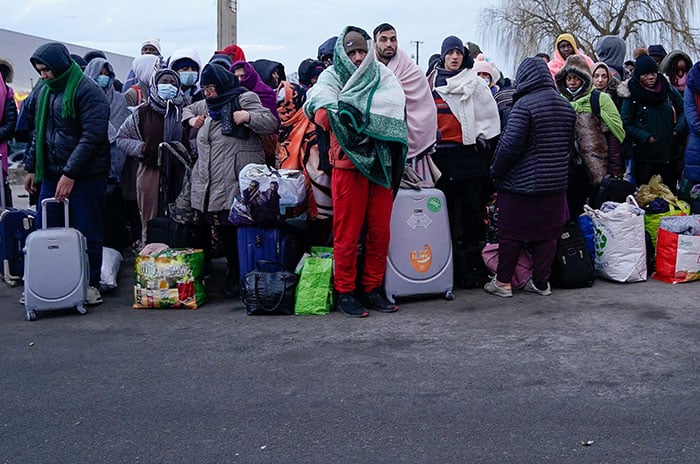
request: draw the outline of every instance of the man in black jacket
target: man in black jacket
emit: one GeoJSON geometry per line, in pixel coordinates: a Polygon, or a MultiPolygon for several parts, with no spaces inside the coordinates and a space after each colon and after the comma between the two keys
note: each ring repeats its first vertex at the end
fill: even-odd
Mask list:
{"type": "MultiPolygon", "coordinates": [[[[78,65],[71,59],[68,49],[62,43],[48,43],[39,47],[29,59],[43,80],[44,85],[37,97],[32,117],[35,121],[35,131],[25,160],[28,174],[25,179],[25,189],[32,194],[39,188],[38,217],[41,222],[41,200],[52,197],[60,201],[69,199],[74,226],[86,236],[90,269],[90,287],[88,291],[88,304],[98,304],[102,301],[98,290],[102,260],[104,197],[110,163],[109,158],[108,125],[110,109],[104,93],[92,79],[86,79],[78,65]]],[[[61,211],[55,207],[48,212],[47,222],[51,225],[60,224],[61,211]]]]}

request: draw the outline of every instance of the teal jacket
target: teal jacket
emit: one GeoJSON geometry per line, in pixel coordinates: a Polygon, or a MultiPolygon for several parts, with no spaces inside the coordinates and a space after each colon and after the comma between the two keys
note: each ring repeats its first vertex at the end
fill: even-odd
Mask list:
{"type": "Polygon", "coordinates": [[[624,97],[621,112],[625,132],[634,145],[634,155],[636,160],[647,163],[660,164],[665,164],[669,163],[670,146],[672,142],[674,132],[681,133],[686,129],[683,100],[679,92],[669,84],[663,76],[659,75],[659,79],[663,79],[662,83],[666,88],[668,98],[655,105],[643,100],[640,95],[633,95],[628,86],[629,80],[622,83],[618,88],[618,94],[624,97]],[[653,135],[655,143],[649,143],[649,139],[653,135]]]}

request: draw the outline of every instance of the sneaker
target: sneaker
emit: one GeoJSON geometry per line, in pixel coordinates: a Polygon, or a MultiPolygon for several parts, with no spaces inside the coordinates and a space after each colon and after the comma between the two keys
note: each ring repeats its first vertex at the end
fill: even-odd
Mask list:
{"type": "Polygon", "coordinates": [[[221,290],[221,295],[225,298],[236,298],[240,297],[240,287],[238,279],[234,278],[228,277],[225,282],[221,290]]]}
{"type": "Polygon", "coordinates": [[[19,299],[19,304],[24,305],[25,305],[25,298],[24,293],[22,293],[19,299]]]}
{"type": "Polygon", "coordinates": [[[361,318],[369,316],[367,309],[350,293],[343,293],[338,295],[338,300],[337,298],[336,308],[347,316],[352,317],[361,318]]]}
{"type": "Polygon", "coordinates": [[[96,287],[90,286],[87,291],[87,300],[86,304],[89,305],[98,305],[102,303],[103,301],[101,295],[99,291],[96,287]]]}
{"type": "Polygon", "coordinates": [[[489,293],[497,296],[506,298],[508,297],[512,297],[513,295],[512,289],[504,288],[496,284],[496,277],[493,278],[483,286],[484,290],[489,293]]]}
{"type": "Polygon", "coordinates": [[[384,313],[392,313],[398,311],[398,306],[388,301],[388,300],[380,289],[379,287],[378,287],[369,292],[361,292],[359,295],[359,300],[366,308],[378,311],[384,313]]]}
{"type": "Polygon", "coordinates": [[[541,289],[536,286],[532,278],[531,277],[523,288],[523,290],[539,294],[543,296],[548,296],[552,294],[551,287],[547,281],[545,289],[541,289]]]}

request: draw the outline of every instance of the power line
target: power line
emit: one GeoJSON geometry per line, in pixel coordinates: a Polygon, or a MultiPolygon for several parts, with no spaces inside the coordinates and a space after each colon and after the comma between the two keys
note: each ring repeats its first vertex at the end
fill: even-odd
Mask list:
{"type": "Polygon", "coordinates": [[[425,43],[422,41],[412,41],[409,43],[415,43],[416,45],[416,55],[415,53],[416,64],[419,65],[419,52],[420,44],[425,43]]]}

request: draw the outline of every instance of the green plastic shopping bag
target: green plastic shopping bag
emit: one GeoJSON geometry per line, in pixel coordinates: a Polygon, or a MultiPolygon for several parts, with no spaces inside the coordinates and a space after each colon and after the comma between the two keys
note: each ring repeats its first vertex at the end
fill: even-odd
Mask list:
{"type": "Polygon", "coordinates": [[[295,314],[300,315],[325,315],[329,313],[333,305],[333,287],[332,283],[333,263],[332,255],[325,254],[323,257],[315,256],[313,248],[311,251],[312,255],[306,258],[303,265],[299,282],[296,289],[295,314]]]}
{"type": "Polygon", "coordinates": [[[653,244],[656,249],[660,222],[662,218],[670,216],[685,216],[690,214],[690,205],[684,201],[680,200],[677,200],[669,203],[669,210],[668,212],[653,214],[645,214],[644,219],[645,225],[645,229],[650,235],[653,244]]]}

